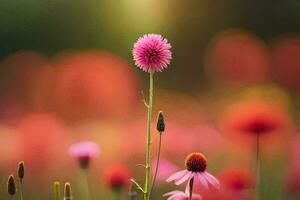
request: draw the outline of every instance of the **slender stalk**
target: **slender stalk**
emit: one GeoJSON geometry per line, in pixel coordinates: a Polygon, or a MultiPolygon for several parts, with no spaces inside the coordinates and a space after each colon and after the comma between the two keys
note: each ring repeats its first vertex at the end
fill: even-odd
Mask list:
{"type": "Polygon", "coordinates": [[[194,178],[192,178],[189,183],[189,200],[192,200],[193,190],[194,178]]]}
{"type": "Polygon", "coordinates": [[[88,169],[83,168],[82,171],[81,178],[80,182],[82,190],[82,196],[83,194],[82,198],[86,200],[91,200],[89,189],[88,178],[88,169]]]}
{"type": "Polygon", "coordinates": [[[115,200],[121,200],[121,189],[117,189],[113,191],[115,196],[115,200]]]}
{"type": "Polygon", "coordinates": [[[60,184],[57,180],[55,183],[54,181],[54,193],[55,197],[54,195],[55,199],[56,200],[61,200],[61,197],[60,184]]]}
{"type": "Polygon", "coordinates": [[[161,147],[162,139],[162,135],[160,132],[159,137],[159,142],[158,151],[156,165],[155,171],[153,179],[152,186],[150,194],[151,197],[151,194],[153,191],[155,184],[158,171],[160,158],[161,147]]]}
{"type": "Polygon", "coordinates": [[[260,137],[259,139],[260,134],[258,133],[256,133],[256,163],[255,167],[256,179],[256,191],[255,189],[256,200],[259,200],[260,194],[260,137]]]}
{"type": "Polygon", "coordinates": [[[23,181],[21,178],[19,182],[20,194],[20,200],[21,200],[25,199],[23,197],[23,181]]]}
{"type": "Polygon", "coordinates": [[[152,103],[153,95],[153,75],[154,75],[151,71],[150,76],[149,94],[148,111],[147,130],[147,137],[146,156],[146,172],[145,183],[144,196],[144,200],[149,200],[150,194],[150,165],[151,159],[150,161],[151,149],[151,121],[152,111],[152,107],[153,101],[152,103]]]}

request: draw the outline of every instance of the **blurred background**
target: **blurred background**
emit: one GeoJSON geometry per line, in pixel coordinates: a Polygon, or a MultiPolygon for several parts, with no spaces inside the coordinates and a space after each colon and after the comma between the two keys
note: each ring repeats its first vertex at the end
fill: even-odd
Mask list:
{"type": "MultiPolygon", "coordinates": [[[[220,179],[223,191],[213,196],[202,191],[204,199],[253,199],[254,178],[253,169],[255,155],[252,135],[236,127],[249,127],[253,121],[259,120],[276,127],[262,135],[261,199],[300,199],[300,139],[299,132],[300,108],[300,2],[296,0],[274,0],[270,1],[246,0],[191,0],[187,1],[131,0],[112,1],[108,0],[13,0],[0,0],[0,170],[1,196],[7,197],[5,185],[9,174],[15,174],[18,161],[24,159],[27,171],[25,181],[25,199],[53,199],[52,184],[54,180],[69,181],[74,185],[74,195],[81,192],[78,182],[79,166],[68,154],[69,145],[84,140],[92,140],[99,144],[101,151],[100,157],[92,162],[89,179],[93,199],[114,199],[104,172],[114,165],[121,165],[127,168],[140,183],[144,179],[144,168],[135,165],[144,162],[146,127],[146,109],[143,104],[143,96],[147,99],[148,75],[135,67],[132,58],[133,43],[142,35],[148,33],[162,34],[172,45],[173,58],[170,67],[163,72],[155,74],[154,121],[159,110],[164,110],[166,121],[166,131],[163,137],[162,158],[155,198],[160,199],[162,194],[178,188],[163,181],[167,176],[184,167],[184,159],[189,152],[198,151],[206,153],[209,163],[208,170],[220,179]]],[[[156,157],[158,134],[153,130],[153,161],[156,157]]],[[[126,200],[127,186],[123,195],[126,200]]]]}

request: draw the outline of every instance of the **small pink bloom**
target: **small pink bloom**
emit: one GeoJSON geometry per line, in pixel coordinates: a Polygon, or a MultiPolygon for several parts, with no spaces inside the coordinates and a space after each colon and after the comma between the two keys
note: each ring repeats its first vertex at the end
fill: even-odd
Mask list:
{"type": "Polygon", "coordinates": [[[170,50],[172,46],[168,43],[167,39],[163,38],[161,35],[153,34],[148,34],[139,38],[137,42],[134,44],[133,51],[133,58],[135,62],[136,65],[141,69],[146,72],[160,72],[170,64],[170,61],[172,57],[172,54],[170,50]]]}
{"type": "Polygon", "coordinates": [[[220,184],[218,180],[213,176],[210,173],[206,172],[207,162],[207,160],[205,156],[201,153],[192,153],[187,156],[185,163],[186,167],[186,169],[178,172],[170,176],[167,180],[167,182],[175,181],[175,185],[179,185],[187,181],[187,188],[189,188],[190,182],[193,178],[194,181],[199,181],[201,184],[205,189],[209,189],[209,185],[210,185],[218,189],[220,188],[220,184]]]}
{"type": "MultiPolygon", "coordinates": [[[[181,191],[171,191],[173,192],[169,192],[163,195],[164,197],[168,197],[167,200],[188,200],[189,198],[189,192],[187,191],[183,192],[181,191]]],[[[203,198],[198,194],[193,194],[192,196],[192,200],[200,200],[203,198]]]]}
{"type": "Polygon", "coordinates": [[[85,141],[77,143],[76,143],[70,146],[69,151],[70,156],[78,160],[82,168],[87,168],[91,159],[99,156],[100,152],[99,146],[95,143],[90,141],[85,141]]]}

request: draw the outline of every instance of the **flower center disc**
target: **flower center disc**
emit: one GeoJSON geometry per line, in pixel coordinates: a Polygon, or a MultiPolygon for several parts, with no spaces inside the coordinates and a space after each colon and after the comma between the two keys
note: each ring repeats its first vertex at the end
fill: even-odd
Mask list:
{"type": "Polygon", "coordinates": [[[186,167],[188,171],[197,172],[201,172],[205,171],[205,170],[207,166],[207,160],[205,156],[201,153],[192,153],[188,155],[185,162],[186,167]]]}

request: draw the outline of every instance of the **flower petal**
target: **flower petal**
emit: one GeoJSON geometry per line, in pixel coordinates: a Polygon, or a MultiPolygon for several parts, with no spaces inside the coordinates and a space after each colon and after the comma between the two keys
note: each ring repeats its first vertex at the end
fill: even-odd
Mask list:
{"type": "Polygon", "coordinates": [[[202,185],[203,185],[205,189],[209,190],[209,188],[208,183],[205,177],[203,172],[201,173],[197,173],[198,180],[199,180],[202,185]]]}
{"type": "Polygon", "coordinates": [[[183,177],[188,171],[187,170],[184,170],[180,171],[170,176],[170,177],[165,181],[170,182],[179,178],[183,177]]]}
{"type": "Polygon", "coordinates": [[[176,194],[183,193],[182,191],[176,190],[174,191],[173,191],[163,194],[163,197],[171,196],[176,194]]]}
{"type": "Polygon", "coordinates": [[[189,172],[187,173],[181,178],[175,181],[175,184],[178,185],[179,185],[184,182],[188,180],[188,178],[189,180],[192,175],[192,172],[189,172]]]}
{"type": "Polygon", "coordinates": [[[204,172],[204,175],[205,177],[211,185],[213,185],[215,188],[220,189],[220,183],[219,182],[214,176],[207,172],[204,172]]]}

